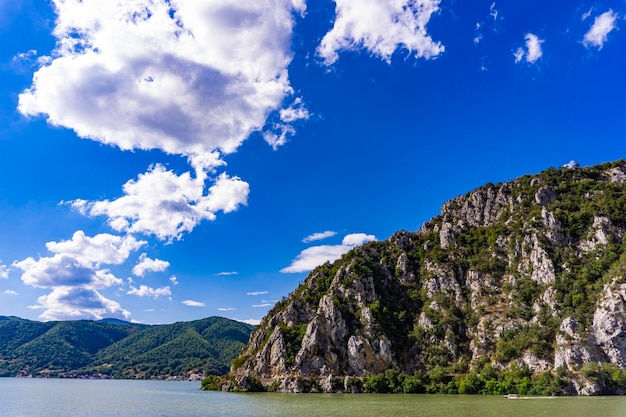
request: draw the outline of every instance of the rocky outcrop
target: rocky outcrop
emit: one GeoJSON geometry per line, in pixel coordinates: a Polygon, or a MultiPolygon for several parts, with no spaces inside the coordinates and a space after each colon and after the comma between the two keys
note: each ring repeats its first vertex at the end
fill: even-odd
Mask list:
{"type": "Polygon", "coordinates": [[[526,176],[507,183],[483,187],[443,204],[442,213],[424,224],[418,232],[397,232],[385,241],[373,242],[354,249],[333,264],[320,265],[288,298],[278,303],[263,321],[227,376],[234,387],[246,387],[257,382],[267,389],[289,392],[363,392],[363,378],[391,370],[411,374],[429,375],[430,371],[479,372],[488,363],[495,370],[527,369],[530,373],[560,375],[563,393],[591,395],[606,392],[607,378],[594,376],[598,366],[611,366],[619,370],[626,370],[626,245],[623,241],[626,228],[626,164],[622,161],[597,167],[550,170],[535,176],[526,176]]]}
{"type": "Polygon", "coordinates": [[[616,280],[611,283],[605,285],[600,297],[600,301],[593,317],[593,335],[597,344],[602,350],[608,361],[617,365],[621,368],[626,368],[626,283],[619,283],[619,285],[616,280]]]}
{"type": "Polygon", "coordinates": [[[611,169],[606,172],[607,175],[610,181],[614,183],[621,184],[625,183],[626,181],[626,167],[624,166],[618,166],[616,167],[611,169]]]}

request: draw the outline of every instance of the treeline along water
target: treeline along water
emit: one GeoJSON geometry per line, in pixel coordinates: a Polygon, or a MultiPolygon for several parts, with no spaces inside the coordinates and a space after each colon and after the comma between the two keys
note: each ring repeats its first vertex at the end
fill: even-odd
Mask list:
{"type": "Polygon", "coordinates": [[[560,397],[550,398],[534,397],[508,400],[498,396],[460,395],[421,395],[321,394],[241,394],[199,391],[199,383],[151,381],[48,379],[0,378],[0,417],[137,417],[270,416],[360,416],[405,416],[438,417],[458,416],[471,417],[517,417],[538,416],[561,417],[615,417],[626,416],[626,397],[560,397]]]}

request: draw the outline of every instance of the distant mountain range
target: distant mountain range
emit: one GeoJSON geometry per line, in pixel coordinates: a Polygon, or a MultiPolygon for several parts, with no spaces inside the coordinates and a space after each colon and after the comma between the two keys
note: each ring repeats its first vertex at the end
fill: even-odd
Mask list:
{"type": "Polygon", "coordinates": [[[254,326],[219,317],[212,317],[200,320],[163,325],[145,325],[131,323],[116,319],[42,322],[28,320],[15,317],[0,316],[0,376],[94,376],[117,378],[147,378],[187,377],[192,374],[222,374],[228,371],[232,360],[247,343],[254,326]]]}

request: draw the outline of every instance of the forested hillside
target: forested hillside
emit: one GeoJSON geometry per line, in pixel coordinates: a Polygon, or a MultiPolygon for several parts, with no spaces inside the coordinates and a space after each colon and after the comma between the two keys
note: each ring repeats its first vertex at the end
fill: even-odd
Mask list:
{"type": "Polygon", "coordinates": [[[98,374],[114,378],[133,378],[184,377],[192,373],[219,374],[227,372],[231,361],[246,344],[254,327],[243,323],[217,317],[189,322],[182,322],[166,325],[144,325],[115,321],[75,321],[41,322],[26,320],[14,317],[0,317],[0,376],[32,375],[37,376],[69,376],[98,374]]]}

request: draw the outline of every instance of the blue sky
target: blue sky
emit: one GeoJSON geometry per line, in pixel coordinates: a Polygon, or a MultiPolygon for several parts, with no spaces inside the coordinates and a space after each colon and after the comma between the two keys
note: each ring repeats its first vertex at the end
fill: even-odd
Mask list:
{"type": "Polygon", "coordinates": [[[488,182],[496,183],[575,161],[583,166],[625,158],[626,4],[622,1],[526,1],[290,0],[135,0],[115,3],[107,0],[17,0],[0,5],[0,314],[42,320],[120,318],[154,325],[217,315],[255,323],[280,298],[289,294],[315,265],[334,259],[356,245],[386,238],[397,230],[413,230],[438,213],[443,202],[488,182]]]}

